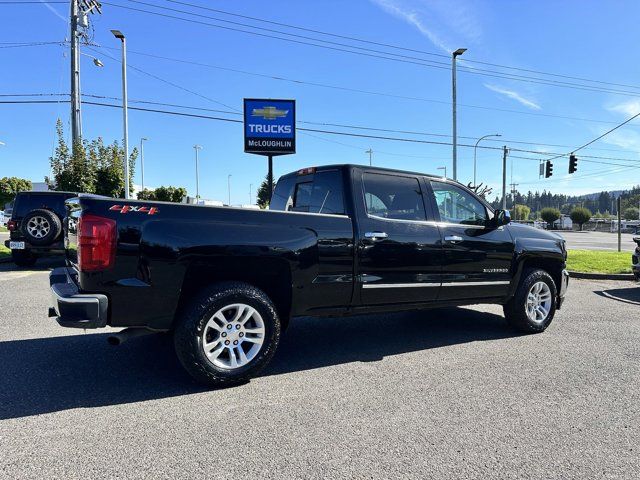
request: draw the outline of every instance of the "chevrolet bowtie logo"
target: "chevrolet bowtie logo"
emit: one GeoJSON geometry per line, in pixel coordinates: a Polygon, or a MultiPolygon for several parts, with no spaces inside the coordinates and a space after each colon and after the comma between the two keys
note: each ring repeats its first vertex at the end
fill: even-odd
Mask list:
{"type": "Polygon", "coordinates": [[[266,106],[260,109],[254,108],[252,111],[252,116],[261,117],[265,119],[272,120],[278,118],[284,117],[288,114],[289,110],[280,110],[273,106],[266,106]]]}

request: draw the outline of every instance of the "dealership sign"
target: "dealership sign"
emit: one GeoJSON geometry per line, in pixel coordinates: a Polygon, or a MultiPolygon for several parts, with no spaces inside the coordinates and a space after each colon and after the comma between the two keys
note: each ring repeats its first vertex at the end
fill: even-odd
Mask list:
{"type": "Polygon", "coordinates": [[[295,100],[249,99],[244,99],[244,149],[246,153],[251,153],[272,156],[296,153],[295,105],[295,100]]]}

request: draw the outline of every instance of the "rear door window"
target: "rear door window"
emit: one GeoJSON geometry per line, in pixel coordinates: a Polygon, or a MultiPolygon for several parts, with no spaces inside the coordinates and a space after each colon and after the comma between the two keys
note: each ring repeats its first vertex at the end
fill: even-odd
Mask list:
{"type": "Polygon", "coordinates": [[[286,177],[279,182],[270,207],[273,210],[280,210],[313,213],[334,214],[345,214],[342,178],[341,172],[337,170],[319,171],[312,176],[296,177],[286,177]]]}
{"type": "Polygon", "coordinates": [[[387,219],[404,220],[425,221],[426,217],[424,203],[420,184],[417,178],[383,174],[365,173],[363,179],[365,203],[368,214],[374,216],[387,219]]]}

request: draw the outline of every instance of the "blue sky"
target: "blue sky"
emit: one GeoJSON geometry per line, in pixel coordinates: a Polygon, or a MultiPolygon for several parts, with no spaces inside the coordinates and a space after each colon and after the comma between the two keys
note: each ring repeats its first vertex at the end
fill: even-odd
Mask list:
{"type": "MultiPolygon", "coordinates": [[[[566,153],[640,111],[640,66],[633,48],[640,43],[640,3],[633,1],[465,1],[387,0],[261,1],[185,0],[234,13],[445,55],[459,47],[466,47],[458,75],[458,142],[475,143],[471,138],[498,132],[503,135],[499,142],[483,141],[484,146],[506,145],[527,150],[566,153]],[[614,86],[510,70],[511,74],[580,83],[628,93],[577,90],[464,72],[466,66],[496,71],[496,67],[467,63],[466,59],[628,85],[614,86]]],[[[220,114],[167,107],[163,109],[236,118],[244,97],[296,98],[298,121],[352,125],[445,135],[451,135],[451,81],[449,68],[434,68],[281,41],[119,8],[115,4],[189,18],[198,18],[124,0],[104,3],[103,13],[92,17],[93,43],[116,49],[93,52],[83,46],[82,91],[86,94],[119,97],[121,92],[119,60],[119,43],[108,31],[118,28],[128,36],[129,64],[165,81],[129,69],[129,99],[138,100],[176,104],[233,112],[220,114]],[[382,96],[266,78],[271,76],[405,97],[382,96]],[[207,67],[143,56],[134,51],[211,65],[207,67]],[[100,58],[105,68],[94,67],[91,56],[100,58]]],[[[266,158],[244,153],[241,124],[131,111],[129,135],[132,147],[145,135],[145,183],[150,186],[169,185],[184,186],[195,193],[194,143],[202,145],[200,168],[201,196],[213,199],[227,200],[227,175],[231,175],[231,203],[248,203],[250,183],[255,190],[266,173],[266,158]]],[[[329,163],[368,163],[367,149],[374,149],[374,165],[434,173],[445,164],[451,175],[451,147],[299,132],[297,154],[275,159],[275,176],[303,167],[329,163]]],[[[19,176],[39,181],[47,174],[57,116],[63,119],[68,134],[69,108],[66,104],[0,106],[0,175],[19,176]]],[[[69,92],[68,47],[46,46],[0,49],[0,94],[69,92]]],[[[513,158],[541,156],[512,151],[513,179],[519,189],[575,193],[632,187],[640,182],[637,168],[580,162],[578,174],[567,177],[567,159],[557,159],[552,179],[538,180],[538,161],[513,158]]],[[[0,0],[0,42],[59,41],[68,36],[68,4],[2,5],[0,0]]],[[[640,161],[640,119],[587,148],[580,154],[640,161]]],[[[107,141],[121,138],[121,112],[117,109],[84,105],[83,124],[85,138],[103,137],[107,141]]],[[[478,150],[478,177],[499,192],[501,181],[501,151],[478,150]]],[[[162,0],[144,0],[148,3],[342,43],[347,41],[192,8],[162,0]]],[[[307,127],[444,142],[451,138],[347,129],[342,127],[299,125],[307,127]]],[[[459,148],[459,179],[465,183],[472,178],[473,148],[459,148]]],[[[447,58],[395,50],[400,54],[449,64],[447,58]]],[[[602,161],[634,166],[625,160],[602,161]]],[[[362,48],[383,49],[370,44],[359,44],[362,48]]]]}

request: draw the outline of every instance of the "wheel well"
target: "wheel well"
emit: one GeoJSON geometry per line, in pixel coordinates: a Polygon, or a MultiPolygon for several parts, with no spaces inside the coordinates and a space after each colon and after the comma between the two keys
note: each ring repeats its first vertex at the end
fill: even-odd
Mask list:
{"type": "Polygon", "coordinates": [[[523,270],[529,268],[537,268],[546,271],[553,279],[558,291],[560,288],[562,277],[562,271],[565,265],[557,259],[553,258],[531,258],[526,260],[523,265],[523,270]]]}
{"type": "Polygon", "coordinates": [[[204,287],[221,281],[242,281],[260,289],[269,297],[276,307],[283,329],[288,325],[291,309],[291,297],[292,289],[290,268],[285,260],[244,257],[232,257],[228,258],[219,258],[212,261],[194,261],[186,270],[179,301],[177,312],[181,312],[181,307],[196,293],[204,287]]]}

